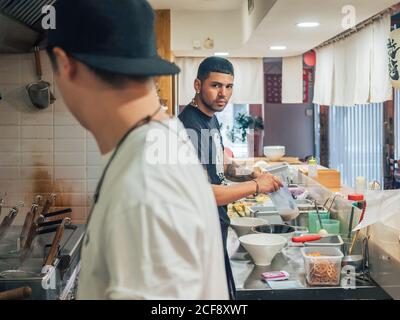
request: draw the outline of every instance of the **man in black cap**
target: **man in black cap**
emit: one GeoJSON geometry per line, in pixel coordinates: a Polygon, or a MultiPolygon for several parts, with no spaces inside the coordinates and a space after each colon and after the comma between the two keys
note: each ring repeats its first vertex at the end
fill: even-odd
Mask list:
{"type": "Polygon", "coordinates": [[[57,29],[49,32],[48,51],[55,70],[55,79],[68,108],[85,128],[93,134],[99,146],[105,167],[96,190],[81,253],[82,260],[78,286],[78,299],[228,299],[228,294],[221,237],[215,201],[211,188],[188,138],[183,127],[177,119],[170,119],[161,109],[152,76],[175,74],[179,72],[178,67],[157,57],[153,27],[154,13],[146,0],[58,0],[56,5],[57,29]],[[178,157],[174,163],[155,159],[155,155],[173,155],[183,151],[186,156],[184,165],[178,157]],[[177,139],[172,143],[165,143],[164,138],[172,135],[177,139]]]}
{"type": "Polygon", "coordinates": [[[234,81],[234,68],[230,61],[224,58],[215,56],[204,59],[199,67],[197,78],[194,82],[196,96],[188,106],[180,113],[179,118],[185,126],[198,154],[200,160],[206,170],[215,195],[218,208],[224,246],[225,254],[225,261],[228,284],[231,299],[235,298],[235,286],[227,250],[227,237],[230,220],[227,214],[227,205],[233,202],[248,196],[277,191],[282,185],[280,180],[269,173],[238,176],[235,171],[239,166],[224,153],[224,148],[220,131],[220,126],[215,114],[224,110],[232,94],[234,81]],[[226,177],[233,181],[241,181],[243,182],[227,186],[226,177]]]}

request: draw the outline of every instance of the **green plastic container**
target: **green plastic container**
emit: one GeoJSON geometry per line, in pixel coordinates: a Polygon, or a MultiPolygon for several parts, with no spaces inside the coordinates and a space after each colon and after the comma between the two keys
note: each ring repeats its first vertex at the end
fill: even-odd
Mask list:
{"type": "MultiPolygon", "coordinates": [[[[316,211],[310,211],[308,214],[308,225],[309,233],[318,233],[318,232],[321,228],[316,229],[319,227],[319,221],[317,226],[318,216],[316,211]]],[[[323,211],[319,211],[319,212],[321,219],[329,219],[330,217],[330,212],[329,212],[325,210],[321,210],[323,211]]]]}

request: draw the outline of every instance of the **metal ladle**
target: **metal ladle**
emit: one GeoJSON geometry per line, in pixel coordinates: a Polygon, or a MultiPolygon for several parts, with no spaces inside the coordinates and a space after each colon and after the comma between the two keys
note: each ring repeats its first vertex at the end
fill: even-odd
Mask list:
{"type": "Polygon", "coordinates": [[[320,225],[321,229],[317,232],[322,236],[324,236],[328,235],[328,232],[324,229],[323,228],[322,220],[320,216],[320,214],[318,208],[317,201],[314,202],[314,203],[316,210],[317,215],[320,225]]]}
{"type": "Polygon", "coordinates": [[[32,83],[27,85],[26,89],[28,93],[30,99],[32,103],[36,108],[41,109],[45,109],[56,100],[50,89],[50,83],[42,80],[42,69],[41,65],[39,47],[35,46],[34,50],[36,65],[37,75],[40,81],[32,83]]]}

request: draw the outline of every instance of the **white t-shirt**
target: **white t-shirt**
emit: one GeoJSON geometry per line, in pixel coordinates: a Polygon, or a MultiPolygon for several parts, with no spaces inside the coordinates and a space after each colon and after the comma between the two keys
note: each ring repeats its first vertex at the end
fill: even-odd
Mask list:
{"type": "MultiPolygon", "coordinates": [[[[216,203],[211,187],[182,125],[177,118],[164,122],[170,129],[156,122],[152,122],[131,132],[121,147],[108,170],[101,190],[99,199],[92,213],[83,245],[77,297],[81,299],[228,299],[221,234],[216,203]],[[151,164],[157,158],[153,155],[158,155],[161,159],[168,155],[175,163],[151,164]],[[185,139],[186,143],[177,139],[177,132],[185,139]],[[185,154],[182,159],[175,156],[185,154]]],[[[109,154],[104,156],[105,160],[109,160],[109,154]]]]}

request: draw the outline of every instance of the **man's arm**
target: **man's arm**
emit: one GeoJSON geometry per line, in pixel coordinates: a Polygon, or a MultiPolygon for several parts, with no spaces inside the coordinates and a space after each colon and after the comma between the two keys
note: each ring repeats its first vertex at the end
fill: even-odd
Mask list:
{"type": "Polygon", "coordinates": [[[243,182],[228,186],[220,185],[212,185],[213,190],[216,201],[218,206],[223,206],[253,194],[256,193],[258,187],[258,193],[268,193],[277,191],[282,185],[281,181],[276,177],[268,173],[264,173],[252,181],[243,182]]]}
{"type": "Polygon", "coordinates": [[[259,176],[259,172],[254,171],[250,174],[246,175],[237,175],[237,170],[242,166],[235,162],[224,150],[224,173],[226,178],[231,181],[236,182],[241,182],[250,181],[259,176]]]}

